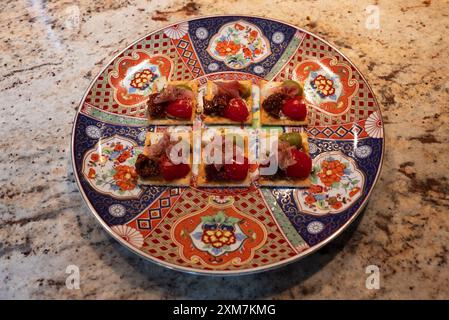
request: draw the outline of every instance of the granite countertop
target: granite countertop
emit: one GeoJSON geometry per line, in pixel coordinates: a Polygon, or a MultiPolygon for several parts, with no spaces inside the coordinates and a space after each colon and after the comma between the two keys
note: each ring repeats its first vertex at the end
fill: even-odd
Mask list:
{"type": "Polygon", "coordinates": [[[100,2],[91,0],[55,2],[8,0],[0,3],[0,134],[0,298],[114,298],[118,299],[151,298],[252,298],[297,299],[320,298],[449,298],[449,168],[449,148],[445,143],[449,136],[448,40],[449,8],[448,1],[317,1],[311,2],[287,1],[248,1],[177,1],[111,0],[100,2]],[[334,242],[302,261],[271,272],[242,277],[201,277],[171,271],[140,259],[109,237],[89,213],[76,186],[70,162],[71,128],[79,101],[92,79],[112,56],[137,38],[168,23],[195,16],[234,12],[241,14],[254,14],[281,19],[312,31],[337,45],[361,70],[370,82],[381,105],[386,131],[386,155],[380,180],[363,215],[334,242]],[[380,290],[367,290],[365,268],[373,264],[379,266],[381,278],[380,290]],[[80,290],[70,290],[65,286],[67,265],[78,265],[81,277],[80,290]],[[380,11],[380,29],[365,28],[367,16],[365,9],[370,3],[377,4],[380,11]]]}

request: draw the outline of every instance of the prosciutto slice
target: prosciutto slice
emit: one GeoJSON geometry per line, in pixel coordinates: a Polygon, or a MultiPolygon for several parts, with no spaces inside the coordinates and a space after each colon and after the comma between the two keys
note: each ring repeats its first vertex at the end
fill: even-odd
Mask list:
{"type": "Polygon", "coordinates": [[[271,88],[270,87],[269,94],[270,95],[276,93],[281,93],[289,97],[289,98],[293,98],[299,95],[300,93],[300,89],[296,86],[292,84],[283,84],[283,85],[271,88]]]}
{"type": "Polygon", "coordinates": [[[158,104],[161,103],[167,102],[171,102],[180,99],[188,99],[193,100],[194,96],[193,91],[188,89],[181,86],[168,85],[168,86],[163,89],[154,99],[153,101],[158,104]]]}
{"type": "Polygon", "coordinates": [[[150,159],[159,157],[166,152],[166,150],[170,144],[170,134],[166,132],[165,132],[162,138],[156,143],[149,146],[145,146],[144,150],[144,154],[150,159]]]}
{"type": "Polygon", "coordinates": [[[278,165],[280,169],[284,170],[288,167],[292,165],[296,164],[296,160],[294,159],[291,151],[296,148],[294,147],[296,146],[292,146],[288,143],[283,141],[279,141],[278,148],[278,165]]]}
{"type": "Polygon", "coordinates": [[[219,81],[215,82],[216,87],[217,91],[216,93],[219,94],[227,94],[231,96],[233,98],[240,98],[240,92],[241,88],[239,82],[235,80],[236,81],[231,81],[227,82],[219,81]]]}

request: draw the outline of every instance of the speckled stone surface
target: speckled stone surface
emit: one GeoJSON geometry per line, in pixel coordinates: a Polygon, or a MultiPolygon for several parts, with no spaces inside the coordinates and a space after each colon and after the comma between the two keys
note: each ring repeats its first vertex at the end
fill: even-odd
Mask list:
{"type": "Polygon", "coordinates": [[[198,1],[194,2],[126,0],[95,1],[89,0],[55,2],[7,0],[0,3],[0,298],[113,298],[117,299],[218,298],[247,298],[290,299],[329,298],[369,299],[374,298],[423,298],[436,299],[449,298],[449,146],[449,109],[448,62],[449,1],[443,1],[279,1],[198,1]],[[195,16],[234,12],[241,14],[255,14],[284,20],[310,30],[337,45],[361,70],[370,82],[381,105],[386,128],[386,152],[383,171],[364,214],[336,241],[304,260],[275,271],[237,278],[212,278],[188,275],[168,270],[140,259],[112,240],[89,213],[75,184],[70,161],[71,128],[78,103],[91,80],[116,53],[141,36],[168,23],[195,16]],[[367,290],[365,268],[370,264],[379,265],[381,278],[380,290],[367,290]],[[67,265],[79,265],[81,279],[80,290],[69,290],[65,285],[67,265]],[[380,29],[365,28],[366,8],[370,3],[377,4],[380,11],[380,29]]]}

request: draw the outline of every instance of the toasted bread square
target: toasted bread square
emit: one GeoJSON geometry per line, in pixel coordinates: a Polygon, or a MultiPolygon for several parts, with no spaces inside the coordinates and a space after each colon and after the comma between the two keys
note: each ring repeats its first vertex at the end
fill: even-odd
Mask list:
{"type": "MultiPolygon", "coordinates": [[[[153,118],[147,114],[148,122],[151,125],[192,125],[194,120],[198,103],[197,99],[198,95],[198,84],[196,80],[192,80],[190,81],[172,81],[167,83],[167,85],[183,85],[187,86],[191,88],[193,92],[194,98],[193,97],[192,115],[190,119],[185,119],[165,118],[159,119],[161,118],[153,118]]],[[[153,93],[157,93],[158,89],[155,84],[153,87],[153,93]]]]}
{"type": "Polygon", "coordinates": [[[260,121],[261,125],[272,126],[306,126],[308,123],[308,119],[307,117],[302,121],[285,118],[285,119],[276,118],[269,114],[262,106],[264,101],[270,94],[268,89],[273,87],[280,86],[283,82],[269,82],[264,80],[260,82],[260,121]]]}
{"type": "MultiPolygon", "coordinates": [[[[192,175],[192,132],[187,132],[183,133],[179,133],[180,137],[185,140],[189,142],[191,148],[190,155],[189,164],[191,168],[190,173],[181,179],[177,179],[170,181],[165,180],[162,176],[158,176],[145,179],[142,179],[140,176],[138,179],[138,184],[144,185],[167,186],[189,186],[191,181],[192,175]]],[[[145,142],[145,146],[149,146],[153,143],[157,143],[164,133],[159,132],[147,132],[145,142]]]]}
{"type": "MultiPolygon", "coordinates": [[[[203,111],[202,117],[205,124],[221,125],[232,124],[244,124],[251,125],[253,118],[253,105],[252,88],[252,84],[251,80],[242,80],[237,82],[244,86],[250,91],[249,97],[245,99],[248,108],[249,116],[245,122],[239,122],[220,116],[216,116],[206,115],[203,111]]],[[[205,100],[212,100],[214,97],[214,86],[215,86],[213,81],[207,80],[206,91],[204,97],[205,100]]],[[[231,82],[228,80],[220,80],[220,82],[231,82]]]]}
{"type": "MultiPolygon", "coordinates": [[[[281,179],[270,179],[263,175],[259,175],[257,182],[260,186],[269,187],[286,187],[305,188],[311,186],[310,174],[307,178],[303,179],[279,178],[281,179]]],[[[310,156],[309,152],[308,135],[304,132],[300,133],[302,140],[302,150],[310,156]]]]}

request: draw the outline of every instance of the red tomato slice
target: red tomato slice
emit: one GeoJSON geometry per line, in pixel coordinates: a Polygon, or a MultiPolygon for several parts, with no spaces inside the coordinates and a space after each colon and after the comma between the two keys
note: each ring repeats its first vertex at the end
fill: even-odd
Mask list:
{"type": "Polygon", "coordinates": [[[161,162],[160,166],[162,175],[165,180],[169,181],[182,178],[186,176],[190,171],[190,165],[188,164],[178,164],[176,165],[172,163],[167,159],[169,158],[164,158],[161,162]]]}
{"type": "Polygon", "coordinates": [[[246,103],[243,99],[238,98],[234,98],[229,101],[229,102],[224,111],[224,116],[234,121],[241,122],[242,122],[246,121],[249,115],[249,112],[246,103]]]}
{"type": "Polygon", "coordinates": [[[287,100],[284,104],[282,108],[282,110],[283,114],[292,119],[297,120],[303,120],[306,118],[307,114],[307,108],[305,104],[301,99],[296,97],[297,98],[292,98],[287,100]]]}
{"type": "Polygon", "coordinates": [[[187,99],[178,99],[168,104],[166,108],[166,112],[170,115],[179,118],[186,119],[190,119],[192,115],[192,104],[191,100],[187,99]]]}
{"type": "Polygon", "coordinates": [[[244,162],[242,163],[237,163],[234,159],[232,164],[225,164],[224,166],[225,174],[228,179],[237,181],[242,180],[243,180],[247,177],[249,168],[248,158],[244,157],[244,162]]]}
{"type": "Polygon", "coordinates": [[[308,177],[311,172],[312,168],[312,161],[310,157],[305,153],[301,151],[294,149],[291,152],[293,157],[296,162],[295,164],[288,167],[287,166],[286,172],[287,176],[295,178],[299,178],[302,179],[308,177]]]}

